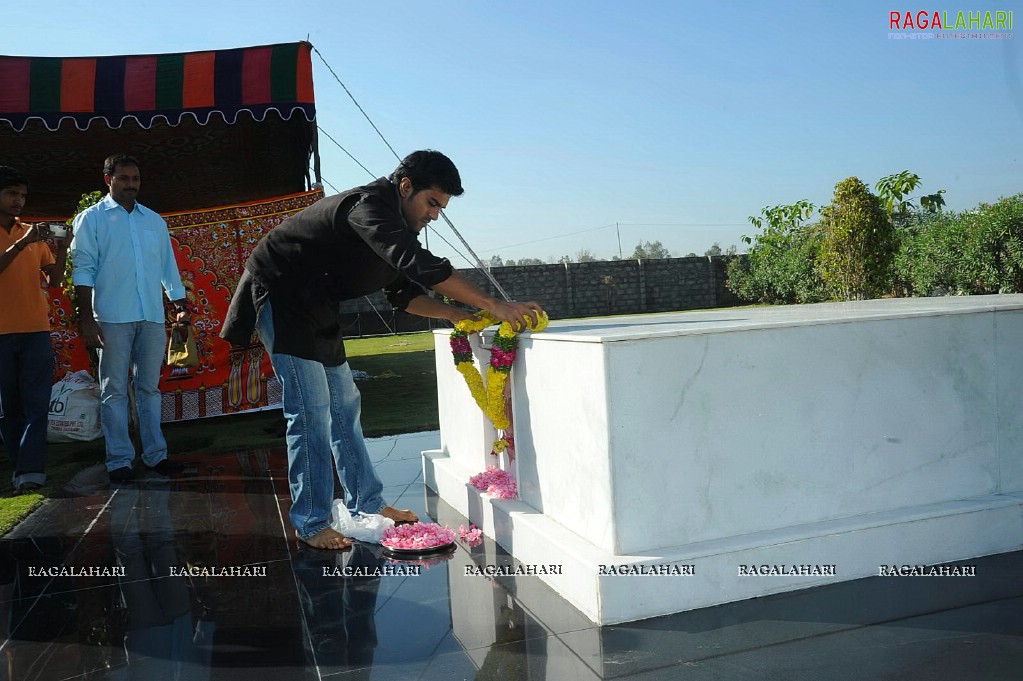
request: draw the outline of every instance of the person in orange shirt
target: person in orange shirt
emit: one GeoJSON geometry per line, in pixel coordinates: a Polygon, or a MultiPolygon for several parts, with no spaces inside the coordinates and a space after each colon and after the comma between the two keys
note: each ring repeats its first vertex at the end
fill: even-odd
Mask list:
{"type": "Polygon", "coordinates": [[[28,193],[28,181],[17,169],[0,165],[0,288],[4,302],[0,309],[0,436],[13,467],[12,484],[16,494],[38,489],[45,484],[46,437],[50,391],[53,383],[54,365],[50,334],[48,298],[41,286],[40,271],[45,277],[49,287],[60,287],[71,233],[57,240],[56,259],[44,240],[51,236],[49,226],[44,223],[31,225],[19,221],[28,193]]]}

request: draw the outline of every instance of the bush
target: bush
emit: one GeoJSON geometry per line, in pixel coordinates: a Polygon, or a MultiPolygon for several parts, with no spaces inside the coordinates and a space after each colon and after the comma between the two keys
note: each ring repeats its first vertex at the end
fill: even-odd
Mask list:
{"type": "Polygon", "coordinates": [[[1023,193],[990,205],[983,204],[974,210],[958,213],[938,213],[905,231],[901,238],[901,248],[896,260],[897,276],[909,284],[910,294],[919,296],[952,294],[959,295],[1023,292],[1023,193]]]}
{"type": "Polygon", "coordinates": [[[829,292],[837,299],[846,300],[876,298],[892,290],[892,265],[898,243],[893,225],[880,200],[857,178],[851,177],[836,184],[833,204],[822,210],[823,220],[821,224],[822,236],[819,264],[821,276],[829,292]]]}
{"type": "Polygon", "coordinates": [[[817,262],[820,246],[820,234],[814,225],[779,233],[769,232],[757,237],[757,241],[746,257],[734,258],[727,265],[728,288],[741,298],[753,302],[781,304],[820,302],[828,298],[817,269],[817,262]]]}
{"type": "MultiPolygon", "coordinates": [[[[816,226],[803,224],[814,212],[814,205],[804,200],[791,205],[780,205],[762,209],[762,218],[750,217],[751,224],[761,230],[747,256],[730,261],[727,267],[727,287],[741,298],[752,302],[773,303],[799,303],[818,302],[827,298],[817,268],[817,263],[820,246],[820,233],[816,226]]],[[[743,242],[753,244],[754,239],[743,236],[743,242]]]]}

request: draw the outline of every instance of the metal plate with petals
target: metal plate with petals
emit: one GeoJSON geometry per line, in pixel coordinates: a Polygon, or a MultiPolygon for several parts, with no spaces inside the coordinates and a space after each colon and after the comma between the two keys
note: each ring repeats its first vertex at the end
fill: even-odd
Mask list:
{"type": "Polygon", "coordinates": [[[414,559],[426,557],[435,556],[454,551],[456,545],[454,541],[429,548],[403,549],[384,546],[383,550],[383,554],[389,557],[403,559],[414,559]]]}

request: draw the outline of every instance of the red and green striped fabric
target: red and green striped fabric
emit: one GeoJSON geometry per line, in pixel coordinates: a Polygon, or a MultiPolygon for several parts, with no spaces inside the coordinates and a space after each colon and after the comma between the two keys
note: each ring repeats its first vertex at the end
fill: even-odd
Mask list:
{"type": "Polygon", "coordinates": [[[83,131],[97,118],[115,129],[127,118],[133,118],[146,129],[159,117],[176,126],[185,114],[193,115],[200,124],[207,124],[211,113],[220,113],[226,121],[233,124],[239,111],[249,111],[256,120],[262,120],[267,111],[275,110],[286,120],[298,109],[310,122],[315,119],[310,43],[303,42],[213,51],[151,55],[61,58],[0,56],[0,121],[8,121],[17,132],[23,130],[27,121],[40,118],[49,130],[56,130],[63,119],[71,119],[83,131]]]}

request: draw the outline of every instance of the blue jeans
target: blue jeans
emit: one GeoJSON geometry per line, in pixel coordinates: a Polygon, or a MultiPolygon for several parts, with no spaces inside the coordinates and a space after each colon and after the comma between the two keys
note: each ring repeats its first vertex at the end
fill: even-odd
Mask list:
{"type": "Polygon", "coordinates": [[[129,435],[129,417],[128,384],[129,372],[133,373],[143,460],[147,466],[154,466],[167,457],[167,446],[161,430],[161,395],[159,389],[160,371],[166,357],[167,335],[163,324],[143,321],[127,323],[100,323],[103,336],[103,347],[99,349],[99,378],[101,393],[101,425],[106,447],[106,467],[108,471],[132,466],[136,451],[129,435]]]}
{"type": "Polygon", "coordinates": [[[0,334],[0,433],[13,468],[12,483],[16,487],[29,482],[43,485],[45,481],[46,440],[51,389],[53,384],[54,364],[50,333],[44,332],[0,334]]]}
{"type": "Polygon", "coordinates": [[[361,427],[361,398],[347,363],[337,367],[329,367],[318,362],[272,351],[274,335],[271,306],[267,300],[260,308],[257,318],[257,328],[261,341],[270,352],[271,362],[282,387],[283,412],[287,423],[286,435],[289,481],[292,503],[289,518],[301,538],[308,539],[329,526],[333,497],[335,468],[345,489],[348,509],[353,513],[378,513],[385,505],[382,496],[382,484],[371,463],[361,427]]]}

